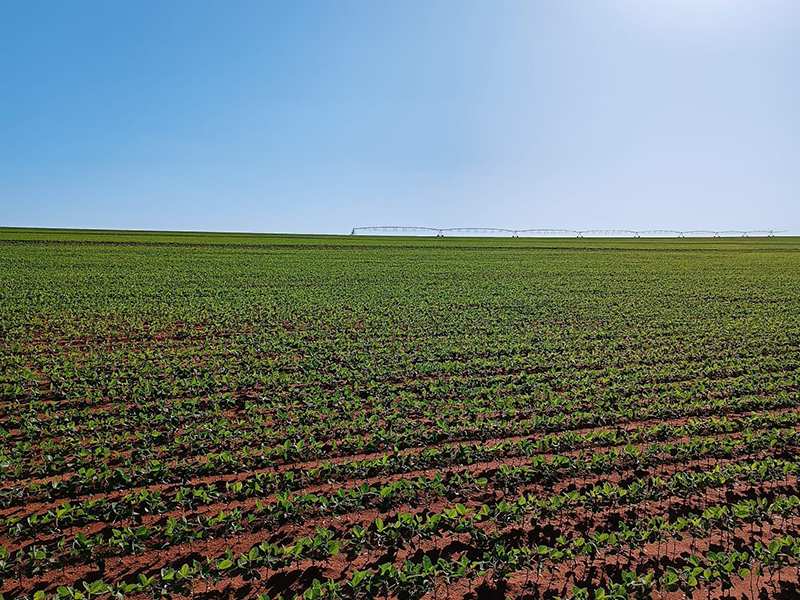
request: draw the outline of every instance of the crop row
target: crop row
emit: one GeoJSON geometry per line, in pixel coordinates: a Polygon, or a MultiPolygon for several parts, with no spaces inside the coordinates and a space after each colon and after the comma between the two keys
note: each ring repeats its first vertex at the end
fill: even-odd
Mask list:
{"type": "MultiPolygon", "coordinates": [[[[397,549],[414,545],[415,541],[451,534],[468,534],[474,548],[490,550],[501,544],[506,548],[508,543],[502,535],[484,533],[527,520],[534,524],[547,518],[572,512],[581,506],[592,510],[612,506],[630,506],[671,497],[687,498],[711,488],[728,486],[737,480],[760,484],[772,480],[786,480],[800,471],[800,461],[788,462],[769,458],[762,461],[735,463],[701,472],[678,472],[666,481],[656,477],[635,480],[626,485],[599,484],[582,492],[570,491],[546,498],[523,494],[516,499],[484,504],[478,512],[459,503],[438,513],[429,513],[424,517],[399,512],[394,520],[386,521],[378,516],[366,528],[355,524],[348,534],[337,535],[332,531],[318,532],[338,552],[343,547],[354,556],[381,548],[397,549]]],[[[107,537],[102,535],[88,537],[78,532],[70,542],[63,536],[53,548],[34,543],[6,557],[6,577],[14,573],[35,576],[50,568],[67,565],[77,556],[85,563],[94,561],[102,568],[109,557],[122,554],[140,553],[149,548],[162,548],[206,538],[209,531],[221,525],[226,535],[239,534],[256,521],[263,526],[262,519],[279,514],[327,504],[328,500],[312,495],[288,498],[268,507],[261,506],[244,521],[239,509],[207,519],[199,519],[193,526],[185,519],[169,518],[165,528],[143,526],[114,529],[107,537]]],[[[672,523],[650,518],[629,526],[622,523],[620,531],[624,540],[639,539],[642,543],[687,531],[702,535],[711,524],[723,524],[731,530],[734,518],[753,523],[760,519],[769,519],[771,514],[794,514],[798,508],[797,497],[777,498],[770,506],[762,502],[740,502],[728,507],[708,508],[699,515],[688,515],[672,523]]],[[[272,558],[295,557],[290,551],[282,551],[272,558]]],[[[558,552],[569,551],[564,539],[558,552]]],[[[288,564],[272,561],[271,568],[288,564]]]]}
{"type": "MultiPolygon", "coordinates": [[[[217,452],[225,447],[229,434],[220,429],[212,433],[206,430],[196,437],[186,430],[170,442],[165,443],[166,434],[140,435],[109,445],[99,438],[89,444],[79,438],[73,438],[69,443],[50,440],[41,441],[35,446],[30,442],[18,442],[9,446],[0,457],[0,478],[14,479],[65,473],[80,466],[96,468],[113,456],[120,460],[118,452],[122,449],[131,449],[128,460],[149,460],[164,456],[179,456],[189,451],[194,454],[213,447],[217,452]]],[[[704,428],[702,420],[676,426],[662,424],[628,429],[604,429],[581,432],[569,430],[556,434],[544,434],[534,442],[541,447],[542,452],[593,446],[643,442],[652,439],[663,439],[714,431],[738,431],[752,426],[761,427],[795,424],[800,418],[797,412],[774,415],[759,413],[733,419],[708,419],[709,425],[704,428]]],[[[263,443],[253,455],[245,458],[260,461],[255,467],[262,468],[266,465],[278,466],[298,462],[330,458],[337,455],[345,456],[355,451],[368,451],[389,446],[404,436],[403,443],[393,446],[398,449],[408,448],[408,440],[415,439],[412,432],[404,433],[395,431],[393,436],[384,437],[382,430],[376,430],[367,441],[346,438],[341,442],[325,443],[312,438],[286,437],[273,446],[263,443]]],[[[441,424],[447,440],[465,438],[445,424],[441,424]]],[[[787,408],[787,402],[783,399],[777,403],[781,410],[787,408]]],[[[519,433],[518,429],[501,433],[519,433]]]]}

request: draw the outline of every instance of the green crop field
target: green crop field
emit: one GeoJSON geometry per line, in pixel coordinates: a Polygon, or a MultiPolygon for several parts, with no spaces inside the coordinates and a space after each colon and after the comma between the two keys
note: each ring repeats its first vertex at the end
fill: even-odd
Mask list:
{"type": "Polygon", "coordinates": [[[6,599],[289,598],[748,598],[797,597],[800,554],[800,238],[638,239],[419,238],[0,229],[0,593],[6,599]]]}

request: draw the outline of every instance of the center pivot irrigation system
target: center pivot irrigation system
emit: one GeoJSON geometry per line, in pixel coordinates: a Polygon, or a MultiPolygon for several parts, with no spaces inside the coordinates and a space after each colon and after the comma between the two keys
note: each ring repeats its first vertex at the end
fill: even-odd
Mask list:
{"type": "Polygon", "coordinates": [[[714,231],[710,230],[689,230],[685,231],[661,229],[651,230],[602,229],[582,230],[558,229],[515,229],[484,227],[466,227],[444,228],[403,226],[373,226],[369,227],[354,227],[350,235],[378,235],[391,233],[429,235],[434,234],[438,237],[443,237],[447,234],[476,234],[509,235],[514,238],[522,236],[534,237],[541,236],[554,236],[597,237],[607,236],[614,237],[623,237],[628,236],[636,238],[647,237],[715,237],[773,237],[777,234],[786,233],[787,230],[749,230],[745,231],[735,230],[714,231]]]}

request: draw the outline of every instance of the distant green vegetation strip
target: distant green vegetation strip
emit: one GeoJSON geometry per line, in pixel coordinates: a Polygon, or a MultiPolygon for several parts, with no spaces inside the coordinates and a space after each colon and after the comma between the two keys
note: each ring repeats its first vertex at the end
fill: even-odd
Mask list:
{"type": "Polygon", "coordinates": [[[800,251],[800,237],[748,238],[623,238],[487,237],[382,236],[249,233],[181,232],[24,228],[0,227],[0,243],[65,243],[181,245],[195,246],[210,245],[260,246],[359,247],[489,248],[559,248],[584,249],[753,250],[760,249],[800,251]]]}

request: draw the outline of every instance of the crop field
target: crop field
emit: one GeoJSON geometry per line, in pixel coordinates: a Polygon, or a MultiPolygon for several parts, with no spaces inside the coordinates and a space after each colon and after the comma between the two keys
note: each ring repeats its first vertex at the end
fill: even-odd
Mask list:
{"type": "Polygon", "coordinates": [[[99,599],[484,598],[569,599],[642,598],[800,598],[800,239],[504,239],[233,235],[0,229],[0,593],[4,599],[99,599]]]}

